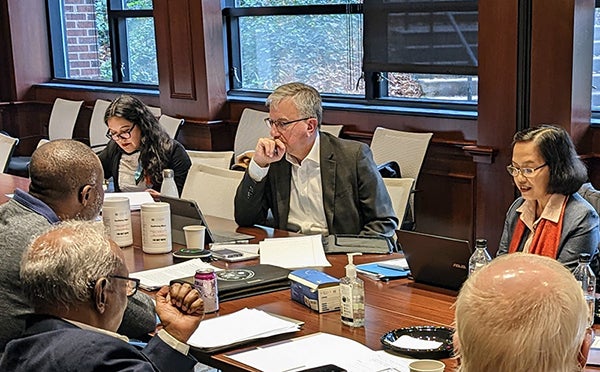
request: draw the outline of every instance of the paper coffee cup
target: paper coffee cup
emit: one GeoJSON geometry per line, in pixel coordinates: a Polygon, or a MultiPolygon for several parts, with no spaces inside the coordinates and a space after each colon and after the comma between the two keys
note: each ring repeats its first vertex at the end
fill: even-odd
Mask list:
{"type": "Polygon", "coordinates": [[[436,360],[430,360],[425,359],[421,360],[414,361],[409,364],[409,372],[444,372],[445,366],[443,362],[436,360]]]}
{"type": "Polygon", "coordinates": [[[186,247],[189,249],[204,249],[205,243],[205,234],[206,228],[202,225],[189,225],[183,227],[186,243],[186,247]]]}

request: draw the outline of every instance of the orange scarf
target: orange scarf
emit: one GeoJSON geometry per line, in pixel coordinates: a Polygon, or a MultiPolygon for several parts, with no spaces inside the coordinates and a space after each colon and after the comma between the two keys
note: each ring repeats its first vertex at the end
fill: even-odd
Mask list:
{"type": "MultiPolygon", "coordinates": [[[[529,249],[529,253],[550,257],[556,259],[561,236],[562,227],[565,208],[569,197],[567,197],[562,205],[560,217],[557,223],[544,219],[542,219],[534,231],[534,235],[529,249]]],[[[526,228],[525,223],[519,218],[511,240],[508,252],[513,253],[517,251],[526,228]]]]}

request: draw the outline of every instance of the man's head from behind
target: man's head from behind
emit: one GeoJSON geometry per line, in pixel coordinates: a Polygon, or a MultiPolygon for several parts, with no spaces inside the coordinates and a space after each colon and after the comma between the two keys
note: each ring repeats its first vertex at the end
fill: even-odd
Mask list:
{"type": "Polygon", "coordinates": [[[34,240],[24,253],[21,264],[20,275],[24,291],[36,313],[47,314],[74,320],[113,331],[117,329],[121,321],[127,301],[127,281],[113,276],[127,277],[128,273],[123,260],[123,254],[116,244],[107,238],[102,223],[98,222],[71,220],[54,227],[34,240]]]}
{"type": "Polygon", "coordinates": [[[61,219],[94,219],[98,214],[102,204],[104,192],[102,187],[103,179],[103,173],[102,166],[98,157],[87,145],[74,140],[53,140],[37,148],[32,155],[29,171],[31,180],[29,191],[32,195],[43,201],[53,209],[61,219]]]}
{"type": "Polygon", "coordinates": [[[588,311],[582,289],[568,270],[555,260],[543,256],[519,253],[497,257],[490,264],[479,270],[464,283],[455,305],[456,329],[455,340],[461,364],[459,370],[465,372],[480,371],[577,371],[579,364],[584,366],[591,337],[587,331],[588,323],[588,311]]]}

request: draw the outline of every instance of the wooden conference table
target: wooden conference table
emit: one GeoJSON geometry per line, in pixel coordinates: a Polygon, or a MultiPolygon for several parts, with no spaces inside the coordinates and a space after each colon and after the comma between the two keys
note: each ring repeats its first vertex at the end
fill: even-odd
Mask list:
{"type": "MultiPolygon", "coordinates": [[[[339,311],[319,314],[296,302],[291,300],[289,290],[274,292],[221,303],[219,312],[215,314],[208,314],[206,318],[231,313],[244,308],[256,308],[288,317],[304,321],[304,326],[299,332],[258,341],[244,346],[249,347],[266,344],[286,338],[303,336],[317,332],[325,332],[353,339],[375,350],[383,349],[379,338],[388,331],[398,328],[422,325],[437,325],[451,327],[454,318],[452,306],[457,292],[415,283],[408,279],[401,279],[388,282],[377,281],[359,274],[365,282],[365,327],[355,329],[341,324],[339,311]]],[[[167,266],[180,261],[170,253],[155,255],[142,253],[139,214],[134,212],[132,217],[133,223],[134,245],[123,249],[128,267],[131,272],[167,266]]],[[[270,237],[284,237],[292,235],[287,232],[264,227],[238,228],[234,221],[208,217],[209,223],[214,230],[234,230],[255,235],[257,241],[270,237]]],[[[255,371],[253,369],[238,363],[226,357],[227,352],[213,355],[193,353],[200,361],[226,371],[255,371]]],[[[15,187],[27,189],[29,180],[0,173],[0,204],[7,201],[6,193],[12,193],[15,187]]],[[[346,255],[327,255],[332,266],[323,270],[336,277],[344,277],[344,267],[347,261],[346,255]]],[[[355,257],[355,263],[362,263],[389,259],[395,256],[370,254],[355,257]]],[[[234,264],[217,261],[212,263],[222,268],[235,268],[258,263],[258,259],[234,264]]],[[[451,359],[445,359],[446,371],[452,371],[456,363],[451,359]]],[[[585,371],[600,370],[600,368],[588,366],[585,371]]]]}

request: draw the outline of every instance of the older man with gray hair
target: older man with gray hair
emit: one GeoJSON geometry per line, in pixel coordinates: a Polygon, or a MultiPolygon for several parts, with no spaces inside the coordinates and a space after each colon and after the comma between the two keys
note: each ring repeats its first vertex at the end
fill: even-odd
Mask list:
{"type": "Polygon", "coordinates": [[[196,360],[188,355],[189,346],[185,344],[200,322],[203,315],[203,303],[198,292],[188,284],[161,287],[156,296],[156,310],[164,326],[142,351],[127,342],[127,338],[116,333],[123,317],[128,297],[136,293],[140,280],[129,278],[121,249],[105,235],[102,224],[98,222],[70,221],[61,224],[37,238],[24,253],[20,273],[24,291],[35,311],[28,319],[24,335],[9,342],[0,364],[0,371],[104,371],[111,370],[162,371],[171,370],[176,371],[193,370],[196,360]]]}
{"type": "Polygon", "coordinates": [[[479,270],[464,283],[455,305],[456,331],[454,340],[460,365],[458,372],[510,372],[519,371],[538,372],[559,371],[563,372],[584,370],[592,338],[592,331],[589,327],[589,312],[581,286],[567,269],[555,260],[544,256],[524,253],[516,253],[496,258],[488,265],[479,270]]]}

